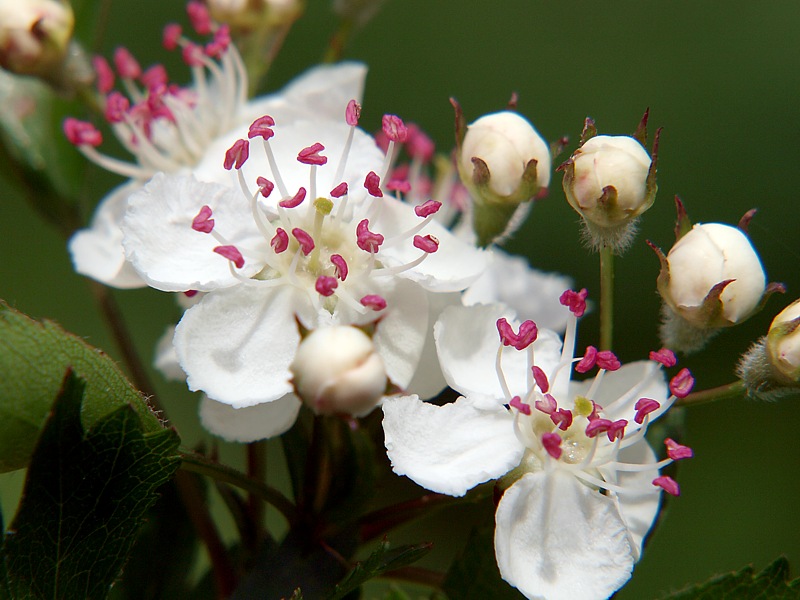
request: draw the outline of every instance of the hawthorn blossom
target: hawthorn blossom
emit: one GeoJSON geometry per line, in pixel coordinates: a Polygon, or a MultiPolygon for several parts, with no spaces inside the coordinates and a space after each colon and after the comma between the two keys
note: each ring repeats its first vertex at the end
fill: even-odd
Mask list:
{"type": "Polygon", "coordinates": [[[126,48],[116,48],[113,59],[114,69],[103,57],[95,57],[94,64],[105,117],[115,137],[134,159],[130,162],[108,156],[97,150],[104,140],[101,132],[90,123],[71,118],[63,123],[66,137],[90,160],[102,167],[130,179],[101,200],[89,227],[76,232],[69,242],[69,248],[76,271],[108,285],[120,288],[134,288],[146,285],[125,259],[119,227],[129,196],[158,172],[191,172],[202,181],[227,181],[226,174],[216,159],[226,148],[223,141],[232,133],[241,136],[255,118],[268,113],[282,120],[320,116],[332,118],[340,114],[351,98],[360,99],[367,67],[356,63],[345,63],[314,68],[287,85],[280,93],[247,100],[248,82],[242,59],[229,37],[227,26],[214,24],[201,2],[189,2],[188,10],[196,34],[211,38],[205,45],[190,41],[177,23],[165,26],[163,42],[165,49],[181,52],[183,60],[191,69],[193,82],[185,88],[170,82],[165,68],[159,63],[144,70],[126,48]]]}
{"type": "MultiPolygon", "coordinates": [[[[434,201],[415,207],[383,193],[382,183],[391,166],[391,150],[385,155],[357,125],[359,105],[351,100],[342,120],[293,120],[283,124],[266,115],[252,122],[246,139],[231,140],[223,161],[231,179],[227,185],[204,182],[189,174],[159,174],[130,197],[122,228],[127,259],[150,286],[168,292],[207,291],[184,315],[175,330],[174,348],[191,390],[203,390],[211,400],[230,406],[205,408],[232,417],[229,407],[245,412],[271,402],[284,416],[299,408],[291,365],[306,334],[322,328],[351,325],[367,332],[383,365],[387,385],[402,389],[439,391],[445,382],[436,362],[425,349],[429,328],[444,306],[460,302],[458,294],[479,276],[485,265],[483,252],[458,240],[433,219],[440,205],[434,201]],[[413,382],[420,370],[429,374],[413,382]]],[[[404,125],[395,117],[385,126],[390,132],[404,125]]],[[[264,437],[282,432],[272,428],[264,437]]]]}
{"type": "Polygon", "coordinates": [[[694,380],[685,368],[667,386],[661,368],[675,365],[675,355],[666,349],[651,353],[651,360],[621,365],[612,353],[589,347],[583,356],[573,357],[577,316],[585,310],[585,295],[569,291],[562,299],[571,308],[563,346],[556,334],[527,321],[516,326],[500,306],[454,307],[446,309],[434,327],[438,353],[447,382],[463,395],[454,403],[440,406],[424,403],[414,396],[389,399],[383,404],[385,443],[394,471],[435,492],[460,496],[476,485],[496,478],[503,494],[496,511],[495,552],[501,576],[529,598],[560,599],[606,598],[628,581],[646,535],[657,514],[661,489],[678,496],[678,483],[658,471],[675,460],[691,456],[691,450],[669,439],[665,441],[668,458],[659,462],[644,437],[650,422],[664,414],[677,398],[687,395],[694,380]],[[597,376],[582,382],[571,381],[572,368],[583,374],[597,368],[597,376]]]}

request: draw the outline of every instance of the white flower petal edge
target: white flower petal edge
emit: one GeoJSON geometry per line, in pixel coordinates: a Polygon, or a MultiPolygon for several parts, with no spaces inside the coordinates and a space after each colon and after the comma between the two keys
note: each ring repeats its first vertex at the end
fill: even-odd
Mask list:
{"type": "Polygon", "coordinates": [[[174,346],[173,341],[175,330],[175,326],[169,326],[161,337],[157,343],[155,354],[154,363],[155,368],[168,380],[177,381],[185,381],[186,375],[180,366],[174,346]]]}
{"type": "Polygon", "coordinates": [[[545,598],[549,600],[586,600],[607,598],[630,578],[634,563],[634,558],[625,527],[612,499],[584,485],[568,473],[555,469],[525,475],[506,491],[499,503],[496,514],[495,549],[501,576],[529,598],[545,598]]]}
{"type": "Polygon", "coordinates": [[[494,410],[482,409],[469,399],[461,397],[455,403],[439,406],[422,402],[416,395],[389,399],[383,403],[385,444],[395,473],[407,476],[428,490],[460,497],[476,485],[503,475],[520,462],[524,447],[510,432],[513,426],[513,415],[500,405],[494,410]]]}
{"type": "Polygon", "coordinates": [[[287,431],[294,424],[301,406],[300,400],[292,393],[273,401],[239,409],[204,396],[200,406],[200,418],[204,427],[212,433],[232,442],[248,443],[279,435],[287,431]]]}

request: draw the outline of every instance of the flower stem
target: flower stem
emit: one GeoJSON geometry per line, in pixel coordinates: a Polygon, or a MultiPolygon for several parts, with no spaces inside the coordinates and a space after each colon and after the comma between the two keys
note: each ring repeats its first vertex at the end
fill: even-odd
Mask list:
{"type": "Polygon", "coordinates": [[[691,393],[683,399],[679,399],[675,402],[675,406],[694,406],[720,400],[727,400],[742,397],[745,393],[745,387],[743,381],[737,379],[737,381],[710,389],[691,393]]]}
{"type": "Polygon", "coordinates": [[[611,350],[613,338],[614,272],[614,258],[613,249],[609,246],[603,246],[600,250],[600,335],[599,346],[600,350],[611,350]]]}
{"type": "Polygon", "coordinates": [[[224,482],[244,490],[258,497],[275,507],[284,517],[290,523],[294,522],[296,515],[295,505],[279,491],[259,481],[252,479],[246,475],[228,466],[213,461],[201,455],[191,452],[181,451],[180,455],[182,460],[181,469],[207,476],[218,481],[224,482]]]}
{"type": "Polygon", "coordinates": [[[444,507],[455,503],[458,498],[437,493],[430,493],[414,499],[379,509],[365,515],[360,520],[360,538],[364,542],[374,539],[384,534],[390,529],[428,513],[428,511],[444,507]]]}
{"type": "Polygon", "coordinates": [[[444,573],[420,567],[408,566],[385,572],[381,577],[383,578],[403,581],[425,585],[440,590],[445,582],[446,576],[444,573]]]}
{"type": "Polygon", "coordinates": [[[344,50],[352,35],[354,30],[354,24],[352,19],[341,19],[339,26],[331,38],[327,49],[322,60],[323,63],[333,63],[341,60],[344,50]]]}
{"type": "MultiPolygon", "coordinates": [[[[247,456],[247,475],[251,479],[266,485],[266,452],[267,450],[265,441],[258,441],[247,444],[246,448],[247,456]]],[[[264,508],[263,499],[257,494],[249,491],[248,498],[248,509],[252,519],[256,526],[256,535],[260,539],[264,518],[264,508]]]]}

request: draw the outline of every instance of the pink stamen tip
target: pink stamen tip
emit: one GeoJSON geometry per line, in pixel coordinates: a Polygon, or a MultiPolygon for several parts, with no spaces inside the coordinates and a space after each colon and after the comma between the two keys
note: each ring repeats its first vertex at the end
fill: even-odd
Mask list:
{"type": "Polygon", "coordinates": [[[127,79],[137,79],[141,74],[141,68],[139,64],[130,52],[125,47],[117,47],[114,52],[113,59],[115,67],[120,77],[127,79]]]}
{"type": "Polygon", "coordinates": [[[112,92],[107,97],[104,111],[104,115],[107,121],[111,123],[118,123],[124,120],[126,114],[130,108],[130,103],[127,97],[118,92],[112,92]]]}
{"type": "Polygon", "coordinates": [[[351,99],[348,104],[346,108],[345,115],[347,124],[351,126],[356,126],[360,117],[361,111],[361,106],[355,99],[351,99]]]}
{"type": "Polygon", "coordinates": [[[557,427],[563,431],[566,431],[572,424],[573,420],[573,416],[572,412],[566,409],[559,409],[550,415],[551,420],[557,427]]]}
{"type": "Polygon", "coordinates": [[[532,368],[532,372],[534,380],[539,388],[543,393],[547,393],[549,389],[549,382],[546,375],[543,370],[539,367],[534,365],[532,368]]]}
{"type": "Polygon", "coordinates": [[[322,156],[318,153],[325,149],[321,143],[317,142],[310,146],[305,148],[298,153],[297,159],[301,164],[316,165],[323,165],[327,163],[327,157],[322,156]]]}
{"type": "Polygon", "coordinates": [[[274,132],[271,128],[276,124],[274,120],[270,115],[265,115],[255,120],[250,126],[248,133],[248,138],[261,137],[266,140],[274,136],[274,132]]]}
{"type": "Polygon", "coordinates": [[[673,496],[680,496],[680,489],[678,484],[671,477],[667,476],[660,476],[655,479],[652,482],[653,485],[661,488],[665,491],[673,496]]]}
{"type": "Polygon", "coordinates": [[[579,373],[585,373],[592,369],[596,365],[598,352],[595,347],[590,345],[586,349],[584,356],[575,366],[575,370],[579,373]]]}
{"type": "Polygon", "coordinates": [[[182,27],[176,23],[170,23],[164,27],[162,39],[162,44],[165,49],[169,51],[173,51],[178,47],[179,41],[182,35],[182,27]]]}
{"type": "Polygon", "coordinates": [[[391,141],[401,143],[405,142],[408,136],[408,129],[399,116],[387,114],[382,117],[382,130],[391,141]]]}
{"type": "Polygon", "coordinates": [[[190,298],[191,298],[197,295],[198,294],[198,290],[188,290],[184,292],[183,292],[185,297],[190,298]]]}
{"type": "Polygon", "coordinates": [[[348,273],[348,268],[347,264],[345,260],[340,254],[334,254],[329,257],[331,262],[335,268],[336,275],[341,281],[345,281],[347,277],[348,273]]]}
{"type": "Polygon", "coordinates": [[[616,441],[616,439],[621,439],[624,435],[624,430],[628,423],[628,421],[624,419],[620,419],[613,422],[609,427],[607,433],[609,441],[612,442],[616,441]]]}
{"type": "Polygon", "coordinates": [[[439,240],[435,237],[431,235],[421,236],[416,234],[413,239],[413,246],[429,254],[431,254],[437,251],[439,246],[439,240]]]}
{"type": "Polygon", "coordinates": [[[281,228],[277,228],[276,232],[270,242],[270,245],[273,249],[276,254],[279,254],[285,251],[288,247],[289,240],[288,235],[285,230],[281,228]]]}
{"type": "Polygon", "coordinates": [[[264,198],[268,198],[272,192],[275,186],[275,184],[269,180],[261,176],[259,176],[256,181],[260,193],[264,198]]]}
{"type": "Polygon", "coordinates": [[[213,251],[234,263],[237,268],[241,269],[244,265],[245,261],[240,251],[234,245],[222,245],[214,248],[213,251]]]}
{"type": "Polygon", "coordinates": [[[200,35],[209,35],[212,31],[212,21],[208,9],[202,2],[196,1],[190,1],[186,8],[189,19],[195,31],[200,35]]]}
{"type": "Polygon", "coordinates": [[[318,293],[323,296],[328,297],[334,294],[335,290],[338,286],[338,282],[336,278],[322,275],[318,277],[315,283],[315,288],[318,293]]]}
{"type": "Polygon", "coordinates": [[[504,317],[497,321],[496,325],[502,342],[504,346],[511,346],[518,350],[523,350],[532,344],[536,339],[538,335],[538,329],[534,322],[530,320],[523,322],[520,326],[518,334],[514,333],[513,329],[504,317]]]}
{"type": "Polygon", "coordinates": [[[690,393],[694,386],[695,380],[688,369],[684,368],[670,381],[669,386],[670,391],[678,398],[684,398],[690,393]]]}
{"type": "Polygon", "coordinates": [[[96,147],[102,144],[102,134],[91,123],[68,117],[63,124],[63,130],[69,142],[77,147],[83,145],[96,147]]]}
{"type": "Polygon", "coordinates": [[[563,293],[560,298],[560,303],[565,306],[577,317],[581,317],[585,313],[586,305],[586,299],[588,295],[588,291],[585,287],[579,293],[572,290],[568,290],[563,293]]]}
{"type": "Polygon", "coordinates": [[[664,440],[668,456],[671,459],[676,461],[693,457],[693,451],[690,447],[680,444],[669,438],[664,440]]]}
{"type": "Polygon", "coordinates": [[[396,191],[405,194],[409,193],[411,190],[411,184],[407,180],[397,179],[390,179],[388,183],[386,184],[386,188],[391,191],[396,191]]]}
{"type": "Polygon", "coordinates": [[[109,93],[114,88],[115,76],[107,60],[100,56],[94,56],[92,59],[92,63],[96,76],[97,74],[96,82],[98,91],[104,95],[109,93]]]}
{"type": "Polygon", "coordinates": [[[368,193],[374,197],[383,197],[383,194],[380,188],[380,178],[374,171],[370,171],[367,175],[365,179],[364,186],[367,189],[368,193]]]}
{"type": "Polygon", "coordinates": [[[530,415],[532,411],[530,405],[526,404],[522,402],[520,396],[515,396],[509,401],[509,406],[516,408],[520,412],[526,415],[530,415]]]}
{"type": "Polygon", "coordinates": [[[536,409],[543,413],[550,415],[557,411],[557,401],[553,396],[549,394],[545,394],[542,400],[535,401],[534,406],[536,409]]]}
{"type": "Polygon", "coordinates": [[[542,445],[546,452],[553,458],[558,461],[562,454],[561,444],[563,439],[556,433],[548,432],[543,434],[541,439],[542,445]]]}
{"type": "Polygon", "coordinates": [[[372,253],[377,252],[380,246],[384,241],[384,236],[380,234],[369,231],[368,227],[369,222],[366,218],[357,225],[356,233],[357,237],[357,244],[360,249],[372,253]]]}
{"type": "Polygon", "coordinates": [[[219,59],[228,49],[231,43],[230,31],[228,25],[221,25],[214,33],[213,40],[206,45],[205,50],[207,56],[219,59]]]}
{"type": "Polygon", "coordinates": [[[165,89],[169,82],[167,72],[164,66],[160,64],[155,64],[147,69],[141,76],[141,83],[149,90],[164,86],[165,89]]]}
{"type": "Polygon", "coordinates": [[[586,428],[585,433],[587,437],[592,438],[601,433],[607,433],[613,424],[609,419],[599,418],[595,418],[589,422],[586,428]]]}
{"type": "Polygon", "coordinates": [[[199,232],[209,234],[213,229],[216,221],[212,218],[212,210],[208,205],[204,205],[199,212],[194,218],[192,222],[192,229],[199,232]]]}
{"type": "Polygon", "coordinates": [[[375,311],[379,311],[385,309],[387,305],[387,303],[385,299],[379,295],[372,294],[370,295],[366,295],[360,299],[360,303],[364,306],[371,309],[375,311]]]}
{"type": "Polygon", "coordinates": [[[660,403],[653,399],[645,398],[640,398],[636,403],[634,407],[636,411],[634,421],[639,424],[642,424],[646,415],[660,408],[660,403]]]}
{"type": "Polygon", "coordinates": [[[616,371],[621,367],[621,363],[614,354],[614,353],[608,350],[606,350],[597,352],[596,359],[597,365],[600,369],[604,369],[608,371],[616,371]]]}
{"type": "Polygon", "coordinates": [[[334,198],[340,198],[348,193],[348,186],[346,182],[342,182],[330,191],[330,196],[334,198]]]}
{"type": "Polygon", "coordinates": [[[249,156],[249,142],[243,139],[239,139],[226,151],[224,163],[224,168],[227,170],[231,170],[231,168],[240,169],[249,156]]]}
{"type": "Polygon", "coordinates": [[[431,160],[435,152],[435,144],[419,127],[414,124],[408,124],[408,133],[406,145],[406,149],[408,153],[412,158],[420,160],[426,163],[431,160]]]}
{"type": "Polygon", "coordinates": [[[300,187],[298,191],[292,198],[280,201],[278,205],[283,208],[294,208],[298,206],[302,203],[306,196],[306,190],[304,187],[300,187]]]}
{"type": "Polygon", "coordinates": [[[666,348],[663,348],[657,351],[651,351],[649,355],[650,360],[657,362],[668,368],[677,365],[677,359],[674,352],[666,348]]]}
{"type": "Polygon", "coordinates": [[[315,247],[314,239],[307,232],[300,228],[292,228],[292,234],[298,242],[303,253],[306,257],[315,247]]]}
{"type": "Polygon", "coordinates": [[[587,420],[592,421],[599,418],[599,413],[603,410],[601,406],[595,402],[591,400],[593,408],[591,414],[587,418],[587,420]]]}
{"type": "Polygon", "coordinates": [[[201,46],[193,43],[187,43],[182,48],[181,54],[183,62],[191,67],[199,67],[203,65],[205,52],[201,46]]]}
{"type": "Polygon", "coordinates": [[[424,218],[436,213],[442,206],[441,202],[433,200],[429,200],[424,203],[420,205],[414,207],[414,211],[417,216],[424,218]]]}

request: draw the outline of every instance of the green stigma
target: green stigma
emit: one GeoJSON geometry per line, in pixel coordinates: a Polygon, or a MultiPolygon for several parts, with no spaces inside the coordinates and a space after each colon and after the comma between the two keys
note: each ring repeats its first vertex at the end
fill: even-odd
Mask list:
{"type": "Polygon", "coordinates": [[[318,213],[324,216],[326,216],[330,214],[333,208],[333,203],[330,199],[322,197],[318,197],[314,202],[314,206],[317,212],[318,213]]]}

